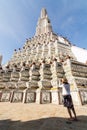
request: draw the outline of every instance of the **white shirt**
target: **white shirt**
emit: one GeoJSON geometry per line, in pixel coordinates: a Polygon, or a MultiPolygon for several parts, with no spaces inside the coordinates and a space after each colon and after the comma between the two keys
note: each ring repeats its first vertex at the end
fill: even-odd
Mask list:
{"type": "Polygon", "coordinates": [[[58,87],[62,87],[62,95],[70,95],[70,84],[62,84],[58,87]]]}

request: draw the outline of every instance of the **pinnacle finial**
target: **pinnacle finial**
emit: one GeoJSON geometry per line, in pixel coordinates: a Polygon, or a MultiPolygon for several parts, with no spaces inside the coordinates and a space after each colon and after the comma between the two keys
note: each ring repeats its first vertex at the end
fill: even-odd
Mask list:
{"type": "Polygon", "coordinates": [[[37,36],[38,35],[44,34],[49,32],[53,32],[52,29],[51,23],[48,17],[47,12],[45,8],[42,8],[40,16],[37,23],[36,31],[35,35],[37,36]]]}
{"type": "Polygon", "coordinates": [[[47,12],[45,8],[42,8],[41,13],[41,18],[45,18],[47,16],[47,12]]]}

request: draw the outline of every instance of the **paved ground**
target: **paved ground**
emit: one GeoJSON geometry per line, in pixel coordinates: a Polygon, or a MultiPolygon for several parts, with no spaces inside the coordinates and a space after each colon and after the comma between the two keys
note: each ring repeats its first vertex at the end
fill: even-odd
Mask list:
{"type": "Polygon", "coordinates": [[[40,104],[31,104],[13,103],[0,103],[0,130],[87,130],[87,106],[80,106],[82,107],[75,106],[76,111],[79,121],[75,122],[76,121],[68,122],[67,123],[68,114],[66,110],[67,109],[62,106],[61,106],[50,104],[38,105],[40,104]]]}

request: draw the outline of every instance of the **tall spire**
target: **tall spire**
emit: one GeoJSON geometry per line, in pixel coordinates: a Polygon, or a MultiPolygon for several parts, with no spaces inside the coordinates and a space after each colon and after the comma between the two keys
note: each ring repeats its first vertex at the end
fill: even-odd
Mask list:
{"type": "Polygon", "coordinates": [[[47,12],[45,8],[42,8],[41,13],[40,19],[41,18],[45,18],[47,16],[47,12]]]}
{"type": "Polygon", "coordinates": [[[39,18],[37,24],[35,36],[36,34],[36,36],[42,34],[50,32],[52,32],[52,27],[50,21],[48,17],[47,12],[45,8],[42,8],[40,17],[39,18]]]}

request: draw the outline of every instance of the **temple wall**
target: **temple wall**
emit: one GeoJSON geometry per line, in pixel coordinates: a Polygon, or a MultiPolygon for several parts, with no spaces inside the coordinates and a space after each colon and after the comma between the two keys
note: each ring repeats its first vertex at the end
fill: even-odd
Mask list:
{"type": "Polygon", "coordinates": [[[84,63],[86,63],[87,59],[87,50],[79,47],[73,46],[72,45],[71,49],[73,53],[77,59],[77,61],[84,63]]]}
{"type": "Polygon", "coordinates": [[[75,61],[68,59],[66,59],[68,60],[64,62],[63,65],[64,70],[65,74],[65,75],[67,78],[70,84],[71,88],[72,96],[73,96],[73,100],[75,104],[80,104],[78,105],[83,104],[85,104],[87,101],[87,65],[80,62],[75,61]],[[84,95],[84,100],[83,97],[83,93],[84,95]]]}

